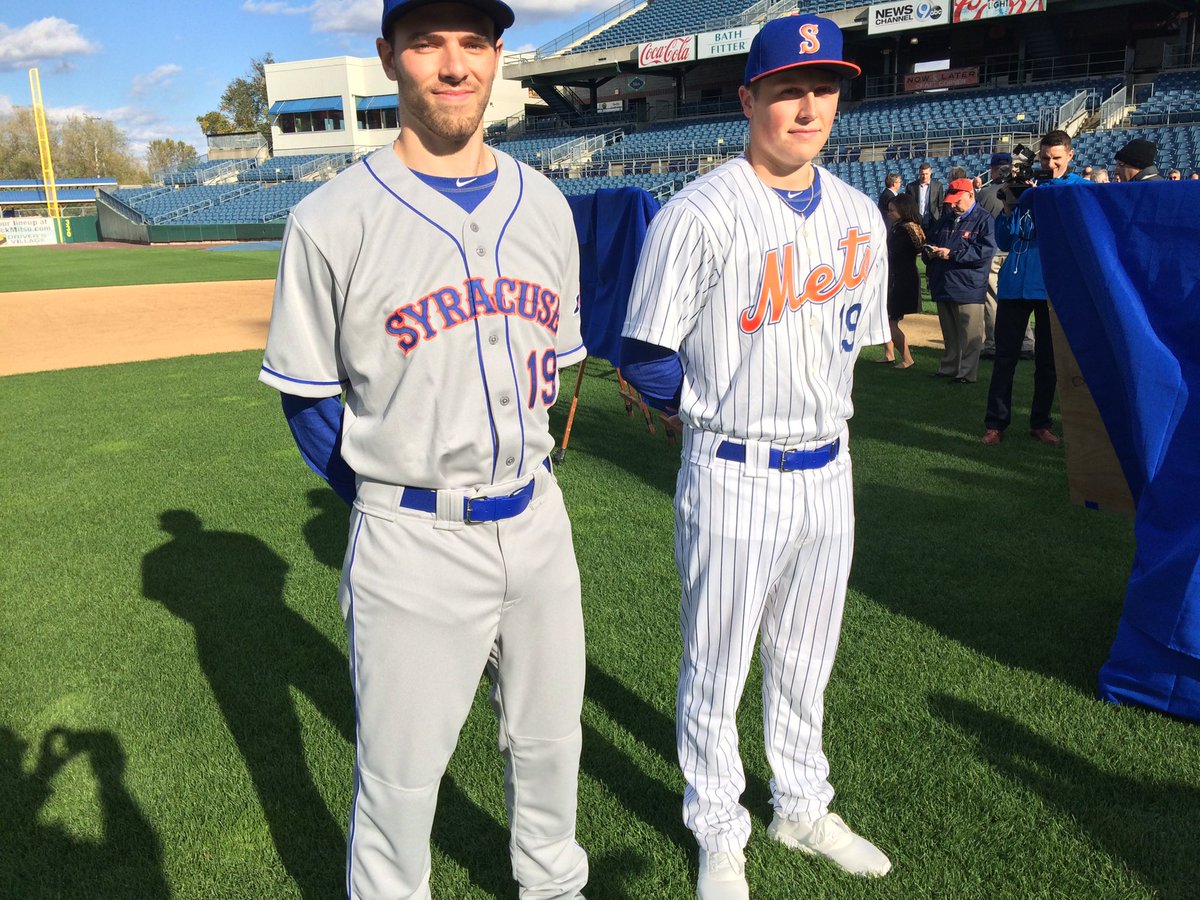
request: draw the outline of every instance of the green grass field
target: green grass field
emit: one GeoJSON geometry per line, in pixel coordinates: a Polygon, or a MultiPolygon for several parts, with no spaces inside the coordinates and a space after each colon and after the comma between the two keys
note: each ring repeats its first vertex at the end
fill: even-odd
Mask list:
{"type": "Polygon", "coordinates": [[[233,252],[217,252],[185,247],[140,247],[97,249],[79,249],[28,247],[7,247],[0,251],[0,292],[44,290],[106,286],[264,279],[275,278],[280,254],[277,250],[257,250],[233,252]]]}
{"type": "MultiPolygon", "coordinates": [[[[302,464],[280,414],[275,393],[255,383],[259,354],[237,353],[0,379],[2,499],[0,592],[0,896],[16,898],[314,898],[339,896],[351,782],[353,714],[336,592],[347,510],[302,464]]],[[[986,383],[951,388],[923,376],[935,367],[931,351],[918,351],[919,366],[904,372],[860,363],[853,428],[859,539],[840,654],[827,697],[827,742],[841,815],[891,853],[895,871],[882,881],[863,882],[768,842],[769,783],[754,674],[740,718],[754,831],[747,855],[755,898],[1182,898],[1195,896],[1200,870],[1194,835],[1200,800],[1200,742],[1194,725],[1093,700],[1094,679],[1114,633],[1133,551],[1130,523],[1068,505],[1062,453],[1015,434],[994,450],[978,444],[986,383]]],[[[561,470],[583,577],[589,660],[578,835],[592,856],[591,900],[692,897],[696,849],[680,823],[681,780],[674,761],[673,706],[678,640],[671,501],[678,454],[624,413],[609,368],[591,365],[566,463],[561,470]]],[[[436,898],[513,898],[494,725],[482,689],[443,786],[433,839],[436,898]]],[[[1022,365],[1015,396],[1029,400],[1029,372],[1022,365]]],[[[566,399],[555,408],[553,427],[561,435],[566,399]]]]}

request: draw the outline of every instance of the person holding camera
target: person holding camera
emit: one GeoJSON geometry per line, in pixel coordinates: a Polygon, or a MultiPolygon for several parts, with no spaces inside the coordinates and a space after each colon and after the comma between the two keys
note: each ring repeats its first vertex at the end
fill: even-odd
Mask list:
{"type": "Polygon", "coordinates": [[[1038,156],[1040,170],[1025,184],[1007,186],[1004,191],[1005,209],[996,220],[996,237],[1000,248],[1010,253],[1000,272],[997,291],[998,303],[995,329],[996,355],[989,390],[982,443],[991,446],[999,445],[1011,421],[1012,386],[1023,337],[1031,315],[1034,321],[1035,343],[1035,375],[1029,434],[1042,443],[1053,446],[1060,442],[1051,429],[1051,408],[1056,388],[1056,373],[1046,292],[1034,220],[1031,188],[1038,184],[1087,184],[1086,178],[1067,172],[1074,154],[1071,137],[1063,130],[1053,130],[1041,138],[1038,156]]]}
{"type": "Polygon", "coordinates": [[[952,181],[945,199],[947,211],[933,229],[923,250],[931,296],[936,302],[946,352],[932,377],[948,379],[951,384],[975,383],[983,340],[983,310],[991,259],[996,251],[994,218],[975,200],[974,187],[970,179],[962,178],[952,181]]]}
{"type": "MultiPolygon", "coordinates": [[[[1003,212],[1005,207],[1004,189],[1011,176],[1013,165],[1012,153],[1007,152],[996,152],[990,158],[990,181],[976,192],[976,201],[995,218],[1003,212]]],[[[991,260],[984,311],[985,338],[981,355],[981,359],[995,359],[995,344],[996,294],[999,272],[1007,256],[1006,252],[998,250],[991,260]]],[[[1034,341],[1032,326],[1025,333],[1021,352],[1022,358],[1033,359],[1034,341]]]]}

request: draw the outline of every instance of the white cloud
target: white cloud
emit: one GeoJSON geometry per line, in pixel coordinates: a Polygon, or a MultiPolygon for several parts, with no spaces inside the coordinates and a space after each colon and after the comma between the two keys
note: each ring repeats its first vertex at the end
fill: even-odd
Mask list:
{"type": "Polygon", "coordinates": [[[373,34],[379,30],[382,4],[375,0],[317,0],[311,6],[313,32],[373,34]]]}
{"type": "Polygon", "coordinates": [[[5,95],[0,95],[0,115],[5,115],[12,112],[15,107],[10,98],[5,95]]]}
{"type": "Polygon", "coordinates": [[[140,96],[152,90],[166,88],[173,82],[175,76],[183,71],[182,67],[176,64],[165,64],[157,67],[149,73],[135,76],[132,80],[131,93],[135,96],[140,96]]]}
{"type": "Polygon", "coordinates": [[[247,12],[265,15],[302,15],[310,12],[310,6],[298,6],[277,0],[243,0],[242,9],[247,12]]]}
{"type": "Polygon", "coordinates": [[[14,71],[32,66],[44,61],[59,60],[59,67],[69,66],[71,62],[63,57],[95,53],[100,46],[82,36],[77,25],[55,17],[48,17],[18,28],[12,28],[0,22],[0,71],[14,71]]]}

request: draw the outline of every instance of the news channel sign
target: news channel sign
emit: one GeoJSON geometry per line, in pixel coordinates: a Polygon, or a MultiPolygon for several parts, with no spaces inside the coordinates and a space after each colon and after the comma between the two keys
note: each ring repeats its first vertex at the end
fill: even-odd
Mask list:
{"type": "Polygon", "coordinates": [[[913,2],[901,2],[872,5],[869,9],[868,31],[870,35],[909,30],[950,23],[950,0],[913,0],[913,2]]]}

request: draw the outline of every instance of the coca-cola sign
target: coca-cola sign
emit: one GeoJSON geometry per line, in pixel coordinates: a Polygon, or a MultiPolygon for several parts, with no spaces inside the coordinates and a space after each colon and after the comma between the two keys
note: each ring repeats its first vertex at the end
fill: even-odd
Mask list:
{"type": "Polygon", "coordinates": [[[696,58],[696,43],[694,35],[686,37],[678,37],[642,44],[639,48],[639,67],[644,68],[689,62],[696,58]]]}

